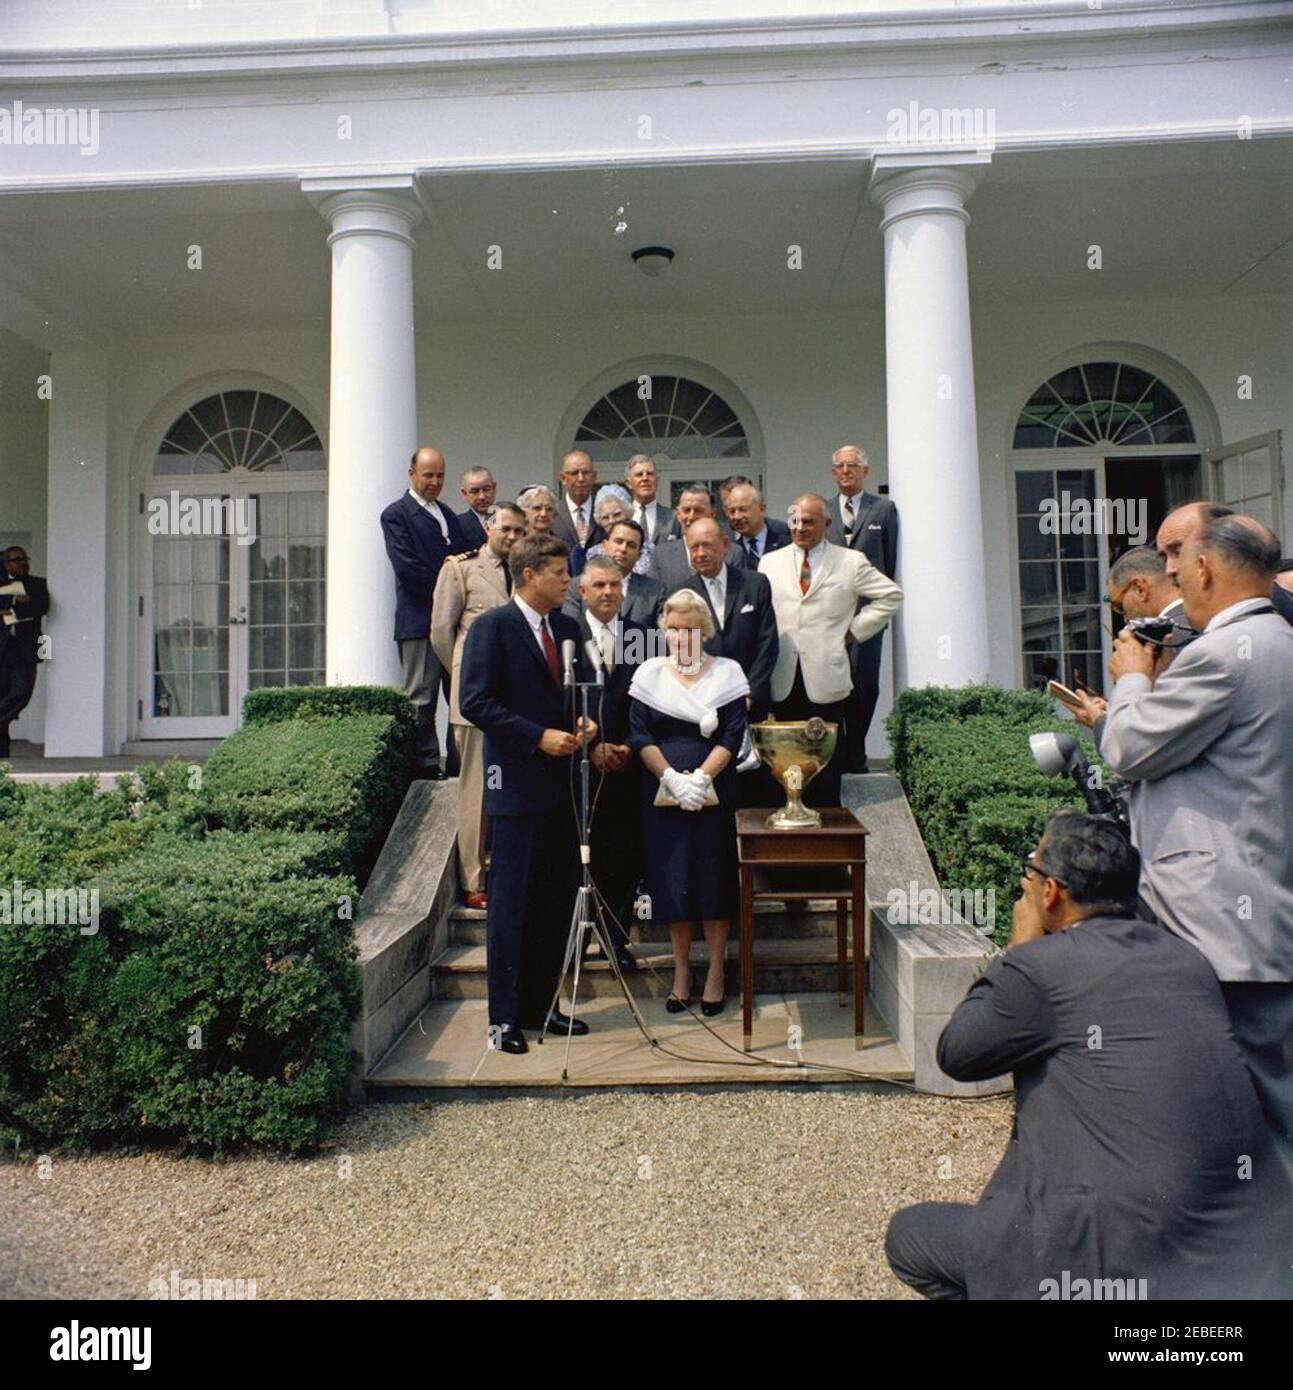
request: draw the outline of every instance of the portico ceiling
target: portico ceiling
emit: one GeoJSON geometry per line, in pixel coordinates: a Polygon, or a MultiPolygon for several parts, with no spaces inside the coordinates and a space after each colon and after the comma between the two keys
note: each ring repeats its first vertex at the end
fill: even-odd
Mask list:
{"type": "MultiPolygon", "coordinates": [[[[665,169],[424,175],[421,185],[429,217],[418,230],[415,272],[419,322],[665,314],[741,316],[869,311],[884,303],[879,211],[865,200],[866,166],[824,162],[665,169]],[[668,274],[653,280],[634,269],[630,251],[648,243],[671,246],[678,255],[668,274]],[[786,267],[791,246],[802,247],[803,269],[786,267]],[[491,246],[501,249],[501,269],[487,267],[491,246]]],[[[975,302],[1012,303],[1134,295],[1286,294],[1293,263],[1293,141],[1261,141],[1009,154],[994,162],[970,202],[970,285],[975,302]],[[1086,268],[1090,245],[1102,247],[1103,271],[1086,268]]],[[[324,224],[293,183],[0,196],[0,288],[92,338],[327,322],[329,261],[324,224]],[[188,269],[191,246],[202,247],[202,270],[188,269]]]]}

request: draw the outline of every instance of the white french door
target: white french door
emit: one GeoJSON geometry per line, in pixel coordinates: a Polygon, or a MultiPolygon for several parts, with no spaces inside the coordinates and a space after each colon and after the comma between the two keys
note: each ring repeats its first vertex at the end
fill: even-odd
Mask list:
{"type": "Polygon", "coordinates": [[[214,479],[186,478],[154,483],[140,499],[143,557],[137,615],[139,634],[137,732],[141,739],[213,738],[226,736],[238,726],[243,694],[261,686],[310,685],[324,683],[324,577],[327,491],[322,479],[257,475],[238,477],[237,470],[214,479]],[[150,503],[164,501],[163,516],[183,517],[185,500],[241,502],[254,522],[247,535],[186,534],[180,526],[149,530],[150,503]]]}

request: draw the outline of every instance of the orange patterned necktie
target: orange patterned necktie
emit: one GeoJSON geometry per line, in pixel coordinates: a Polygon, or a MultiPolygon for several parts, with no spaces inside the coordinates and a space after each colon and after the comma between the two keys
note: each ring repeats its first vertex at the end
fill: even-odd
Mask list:
{"type": "Polygon", "coordinates": [[[806,595],[809,589],[811,582],[811,571],[808,558],[808,552],[803,550],[799,580],[801,595],[806,595]]]}

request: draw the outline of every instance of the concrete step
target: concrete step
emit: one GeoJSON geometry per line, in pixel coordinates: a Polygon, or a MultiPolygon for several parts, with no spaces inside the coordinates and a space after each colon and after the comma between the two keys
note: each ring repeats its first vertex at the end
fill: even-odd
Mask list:
{"type": "MultiPolygon", "coordinates": [[[[773,994],[830,993],[836,989],[837,971],[834,939],[817,938],[795,939],[756,939],[754,972],[756,992],[773,994]]],[[[430,964],[433,999],[482,999],[486,997],[486,950],[483,944],[453,944],[430,964]]],[[[662,998],[668,994],[673,976],[672,954],[663,943],[649,942],[633,951],[642,967],[628,977],[634,995],[662,998]]],[[[581,968],[580,997],[604,998],[620,996],[620,987],[608,963],[593,956],[581,968]]],[[[726,952],[726,990],[730,997],[739,994],[739,944],[729,939],[726,952]]],[[[695,940],[692,947],[693,982],[697,991],[703,981],[705,954],[703,941],[695,940]]]]}
{"type": "Polygon", "coordinates": [[[622,997],[590,1000],[579,1009],[591,1032],[573,1040],[568,1053],[563,1039],[551,1038],[540,1047],[532,1030],[529,1034],[530,1052],[518,1057],[487,1049],[487,1007],[483,999],[446,1000],[430,1003],[366,1081],[371,1094],[467,1087],[635,1086],[740,1084],[813,1085],[885,1080],[909,1084],[913,1070],[875,1007],[868,1001],[864,1045],[859,1050],[852,1035],[852,1008],[841,1008],[833,993],[789,996],[761,994],[754,1001],[752,1052],[743,1053],[739,1001],[730,1000],[724,1013],[709,1021],[667,1013],[661,1001],[646,1002],[641,1009],[655,1046],[643,1038],[622,997]],[[790,1050],[791,1036],[798,1040],[799,1051],[790,1050]]]}
{"type": "MultiPolygon", "coordinates": [[[[755,908],[755,934],[757,940],[836,938],[836,917],[833,903],[818,901],[802,905],[804,910],[786,910],[778,903],[758,903],[755,908]]],[[[485,940],[486,911],[459,905],[450,911],[451,939],[455,944],[484,946],[485,940]]],[[[629,925],[631,941],[647,943],[663,943],[669,940],[668,925],[634,919],[629,925]]]]}

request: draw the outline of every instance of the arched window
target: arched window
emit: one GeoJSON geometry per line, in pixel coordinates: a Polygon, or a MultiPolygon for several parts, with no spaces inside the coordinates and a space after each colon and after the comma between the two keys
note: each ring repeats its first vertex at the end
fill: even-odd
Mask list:
{"type": "Polygon", "coordinates": [[[730,405],[717,393],[691,379],[675,375],[652,375],[632,379],[605,394],[586,414],[575,435],[575,445],[587,451],[595,463],[624,463],[636,452],[699,460],[749,459],[750,445],[745,426],[730,405]]]}
{"type": "Polygon", "coordinates": [[[243,470],[258,473],[321,471],[326,467],[321,444],[311,424],[299,410],[276,396],[256,390],[229,390],[208,397],[184,411],[171,425],[154,461],[154,475],[211,475],[243,470]]]}
{"type": "Polygon", "coordinates": [[[1175,393],[1153,374],[1125,363],[1107,361],[1078,364],[1058,373],[1039,386],[1022,411],[1015,428],[1013,443],[1015,449],[1074,448],[1194,444],[1197,438],[1187,410],[1175,393]]]}

